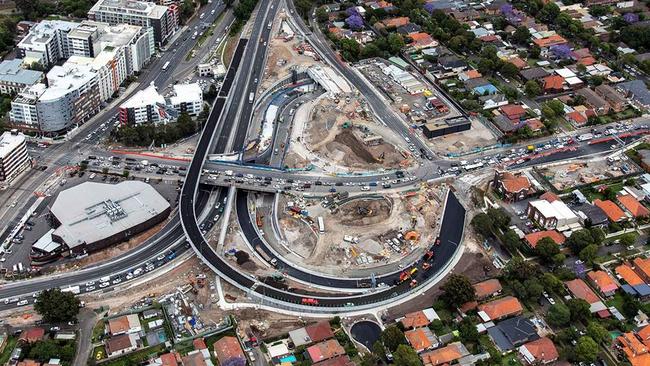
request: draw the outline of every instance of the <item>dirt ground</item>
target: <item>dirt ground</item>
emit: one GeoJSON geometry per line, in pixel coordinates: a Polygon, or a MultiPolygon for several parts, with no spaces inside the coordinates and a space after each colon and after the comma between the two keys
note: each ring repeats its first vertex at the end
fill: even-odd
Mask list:
{"type": "Polygon", "coordinates": [[[476,148],[494,145],[497,141],[496,139],[489,129],[482,123],[473,119],[472,121],[470,130],[430,139],[425,138],[424,136],[423,141],[427,141],[428,145],[435,151],[443,153],[451,153],[456,154],[471,151],[476,148]]]}
{"type": "Polygon", "coordinates": [[[436,186],[431,188],[424,188],[417,192],[379,196],[363,197],[345,201],[326,208],[316,200],[297,201],[299,206],[308,212],[309,216],[291,215],[286,203],[294,199],[282,197],[279,204],[283,211],[279,213],[280,228],[285,234],[289,249],[303,258],[300,265],[313,268],[325,273],[339,274],[361,268],[369,268],[398,262],[417,253],[421,253],[434,239],[441,209],[441,199],[444,199],[444,192],[441,187],[436,186]],[[326,229],[324,233],[319,233],[315,223],[317,217],[323,217],[326,229]],[[394,240],[408,233],[414,236],[400,241],[399,245],[394,245],[394,240]],[[352,242],[344,240],[345,235],[354,238],[352,242]]]}
{"type": "Polygon", "coordinates": [[[542,167],[536,168],[536,172],[547,179],[551,183],[555,189],[560,190],[568,189],[577,185],[596,183],[600,181],[621,176],[627,174],[638,172],[637,166],[628,160],[627,157],[623,156],[624,160],[615,161],[610,163],[606,159],[601,157],[587,161],[576,161],[563,164],[554,164],[542,167]]]}
{"type": "Polygon", "coordinates": [[[321,99],[314,109],[313,118],[307,124],[303,138],[303,143],[311,149],[315,154],[336,165],[354,170],[370,170],[382,168],[404,168],[409,166],[413,163],[409,152],[397,150],[393,144],[394,137],[388,134],[384,127],[373,122],[365,112],[360,101],[355,96],[348,99],[337,100],[326,98],[321,99]],[[381,137],[382,141],[374,146],[363,143],[362,138],[375,136],[381,137]]]}

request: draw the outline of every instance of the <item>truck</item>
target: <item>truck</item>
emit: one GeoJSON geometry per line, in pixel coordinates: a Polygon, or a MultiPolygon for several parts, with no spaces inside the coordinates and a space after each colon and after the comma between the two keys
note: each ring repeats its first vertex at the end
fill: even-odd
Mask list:
{"type": "Polygon", "coordinates": [[[323,218],[319,216],[317,219],[318,223],[319,231],[320,233],[324,233],[325,231],[324,222],[323,218]]]}
{"type": "Polygon", "coordinates": [[[104,276],[99,279],[99,282],[102,283],[109,282],[110,280],[110,276],[104,276]]]}
{"type": "Polygon", "coordinates": [[[350,243],[358,243],[360,238],[351,236],[345,234],[343,240],[350,243]]]}
{"type": "Polygon", "coordinates": [[[61,292],[67,292],[75,294],[75,295],[80,293],[80,289],[79,286],[69,286],[69,287],[61,289],[61,292]]]}
{"type": "Polygon", "coordinates": [[[311,298],[302,298],[301,303],[302,305],[306,305],[317,306],[319,303],[317,299],[311,298]]]}
{"type": "Polygon", "coordinates": [[[255,93],[254,92],[250,92],[249,97],[249,103],[253,103],[255,95],[255,93]]]}

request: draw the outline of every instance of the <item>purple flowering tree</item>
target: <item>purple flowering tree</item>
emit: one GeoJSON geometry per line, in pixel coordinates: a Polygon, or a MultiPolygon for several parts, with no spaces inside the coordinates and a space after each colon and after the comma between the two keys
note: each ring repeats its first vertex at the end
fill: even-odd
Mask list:
{"type": "Polygon", "coordinates": [[[623,15],[623,19],[629,24],[633,24],[639,21],[639,17],[638,14],[634,13],[627,13],[623,15]]]}
{"type": "Polygon", "coordinates": [[[348,16],[345,20],[345,22],[348,26],[351,29],[357,31],[355,30],[360,30],[364,28],[364,20],[362,16],[360,15],[355,7],[349,7],[346,12],[348,16]]]}
{"type": "Polygon", "coordinates": [[[563,44],[559,45],[551,46],[550,50],[553,54],[556,57],[562,59],[567,59],[571,57],[572,50],[570,46],[566,44],[563,44]]]}
{"type": "Polygon", "coordinates": [[[431,14],[433,13],[435,9],[434,2],[432,1],[424,4],[424,10],[430,13],[431,14]]]}

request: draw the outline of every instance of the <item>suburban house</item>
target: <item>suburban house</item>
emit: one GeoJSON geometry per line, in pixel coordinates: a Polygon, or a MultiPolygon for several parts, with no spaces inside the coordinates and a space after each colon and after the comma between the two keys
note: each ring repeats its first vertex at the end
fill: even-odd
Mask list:
{"type": "Polygon", "coordinates": [[[494,326],[487,329],[489,337],[491,338],[497,349],[503,353],[513,350],[517,347],[527,343],[538,339],[539,337],[536,327],[531,320],[522,316],[518,316],[516,317],[504,320],[498,323],[494,326]]]}
{"type": "Polygon", "coordinates": [[[541,196],[539,200],[530,201],[526,210],[527,217],[535,221],[542,227],[548,229],[557,229],[560,231],[580,226],[580,218],[562,201],[555,195],[547,193],[541,196]]]}
{"type": "Polygon", "coordinates": [[[590,271],[587,275],[588,280],[590,281],[594,288],[598,289],[601,295],[608,297],[613,296],[619,287],[615,280],[605,271],[600,270],[598,271],[590,271]]]}
{"type": "Polygon", "coordinates": [[[626,195],[621,195],[617,196],[617,199],[621,204],[626,211],[635,219],[650,216],[650,211],[638,201],[633,196],[629,194],[624,194],[626,195]]]}
{"type": "Polygon", "coordinates": [[[502,290],[502,285],[498,279],[488,279],[488,280],[474,284],[473,286],[475,290],[477,299],[481,300],[496,296],[500,294],[502,290]]]}
{"type": "Polygon", "coordinates": [[[126,334],[124,333],[119,335],[112,337],[106,341],[105,346],[108,357],[113,357],[122,355],[126,353],[131,352],[137,349],[138,345],[137,344],[138,336],[135,334],[126,334]]]}
{"type": "Polygon", "coordinates": [[[608,102],[611,107],[615,112],[619,112],[625,109],[627,105],[627,99],[622,95],[614,88],[609,85],[601,84],[595,88],[596,93],[600,95],[604,99],[608,102]]]}
{"type": "Polygon", "coordinates": [[[421,354],[424,366],[436,366],[446,364],[450,364],[466,356],[470,355],[470,353],[467,349],[462,343],[458,342],[448,344],[447,346],[432,351],[426,352],[421,354]]]}
{"type": "Polygon", "coordinates": [[[336,339],[331,339],[326,341],[318,343],[312,346],[308,347],[306,351],[310,358],[313,363],[315,363],[333,358],[338,356],[345,355],[345,350],[339,343],[336,339]]]}
{"type": "Polygon", "coordinates": [[[108,333],[111,335],[118,335],[126,333],[137,333],[143,331],[137,314],[130,314],[111,319],[109,319],[108,324],[108,333]]]}
{"type": "Polygon", "coordinates": [[[396,320],[401,322],[405,329],[409,329],[423,327],[427,326],[436,319],[440,319],[438,315],[433,308],[427,308],[419,311],[406,314],[403,318],[396,320]]]}
{"type": "Polygon", "coordinates": [[[595,199],[593,203],[604,211],[608,218],[612,222],[620,222],[628,219],[627,215],[613,202],[609,200],[605,200],[595,199]]]}
{"type": "Polygon", "coordinates": [[[544,238],[549,238],[558,245],[563,245],[566,239],[565,236],[556,230],[545,230],[543,231],[533,232],[525,235],[524,240],[530,249],[535,249],[539,241],[544,238]]]}
{"type": "Polygon", "coordinates": [[[525,361],[529,364],[547,364],[555,362],[560,357],[557,349],[552,340],[546,337],[543,337],[527,343],[519,347],[518,351],[525,361]]]}
{"type": "Polygon", "coordinates": [[[418,328],[404,332],[406,339],[416,352],[420,353],[421,352],[439,347],[440,343],[438,339],[428,327],[422,327],[418,328]]]}
{"type": "Polygon", "coordinates": [[[239,364],[246,364],[246,358],[239,342],[237,338],[232,336],[224,336],[215,342],[213,345],[214,354],[218,361],[220,365],[224,365],[233,364],[234,360],[239,360],[243,361],[239,364]]]}
{"type": "Polygon", "coordinates": [[[588,87],[585,87],[578,90],[576,94],[584,97],[586,104],[592,108],[597,115],[603,115],[608,113],[610,109],[610,104],[603,98],[594,91],[588,87]]]}
{"type": "Polygon", "coordinates": [[[597,295],[582,279],[579,278],[574,280],[568,281],[565,282],[565,285],[573,297],[579,299],[585,300],[586,302],[590,304],[590,309],[591,313],[596,313],[599,317],[604,318],[610,316],[610,314],[606,306],[597,295]]]}
{"type": "Polygon", "coordinates": [[[531,182],[526,176],[521,173],[514,173],[506,171],[495,171],[495,177],[493,183],[494,189],[504,196],[504,201],[511,202],[519,201],[528,197],[529,194],[533,191],[531,182]]]}
{"type": "Polygon", "coordinates": [[[523,308],[518,299],[512,296],[507,296],[478,306],[478,316],[485,322],[498,320],[521,314],[523,312],[523,308]]]}

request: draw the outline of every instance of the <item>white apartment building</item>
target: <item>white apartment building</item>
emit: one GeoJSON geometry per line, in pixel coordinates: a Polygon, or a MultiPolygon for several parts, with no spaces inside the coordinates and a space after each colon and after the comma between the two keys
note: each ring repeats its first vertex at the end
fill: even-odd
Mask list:
{"type": "Polygon", "coordinates": [[[155,44],[162,45],[173,35],[178,27],[178,14],[179,10],[177,5],[164,6],[155,4],[151,2],[131,0],[98,0],[88,13],[89,19],[108,23],[112,25],[123,23],[138,26],[145,28],[152,28],[154,37],[155,44]]]}
{"type": "Polygon", "coordinates": [[[35,62],[39,63],[45,66],[51,65],[63,59],[67,59],[70,55],[69,44],[67,36],[69,32],[77,27],[79,23],[55,20],[43,20],[31,28],[29,33],[17,45],[21,55],[27,64],[35,62]]]}
{"type": "Polygon", "coordinates": [[[194,83],[192,84],[175,84],[173,87],[173,91],[174,95],[169,98],[169,106],[173,108],[178,114],[182,113],[186,113],[191,116],[194,117],[198,116],[201,112],[203,108],[203,92],[198,83],[194,83]]]}
{"type": "Polygon", "coordinates": [[[7,182],[12,180],[23,171],[29,167],[30,161],[27,152],[25,136],[16,130],[12,130],[3,133],[0,137],[0,182],[7,182]]]}
{"type": "Polygon", "coordinates": [[[195,84],[180,84],[174,85],[173,90],[174,95],[167,100],[161,95],[158,92],[153,84],[147,88],[139,92],[120,106],[119,118],[122,124],[126,124],[135,125],[145,123],[166,123],[175,121],[182,112],[194,117],[198,116],[202,110],[203,106],[203,96],[202,91],[199,85],[195,84]]]}

